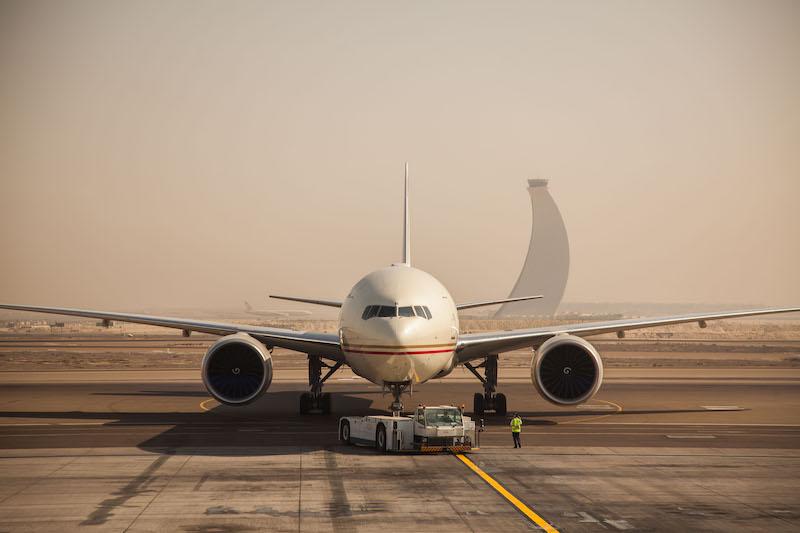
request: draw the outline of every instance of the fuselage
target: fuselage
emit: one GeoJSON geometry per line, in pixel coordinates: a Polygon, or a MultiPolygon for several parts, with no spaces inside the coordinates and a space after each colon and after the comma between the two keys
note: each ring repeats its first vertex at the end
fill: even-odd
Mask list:
{"type": "Polygon", "coordinates": [[[340,341],[347,363],[355,373],[377,384],[406,383],[421,383],[452,369],[459,330],[457,309],[452,297],[443,285],[431,275],[421,270],[401,264],[374,271],[363,278],[353,287],[342,305],[339,320],[340,341]]]}

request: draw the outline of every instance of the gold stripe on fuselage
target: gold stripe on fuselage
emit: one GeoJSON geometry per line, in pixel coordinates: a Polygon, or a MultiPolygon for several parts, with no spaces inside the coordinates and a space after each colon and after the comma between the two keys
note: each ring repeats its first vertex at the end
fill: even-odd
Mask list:
{"type": "Polygon", "coordinates": [[[413,345],[384,345],[350,344],[343,344],[342,349],[346,350],[350,348],[357,349],[383,349],[406,350],[410,350],[428,348],[454,348],[458,345],[454,343],[448,343],[444,344],[413,345]]]}

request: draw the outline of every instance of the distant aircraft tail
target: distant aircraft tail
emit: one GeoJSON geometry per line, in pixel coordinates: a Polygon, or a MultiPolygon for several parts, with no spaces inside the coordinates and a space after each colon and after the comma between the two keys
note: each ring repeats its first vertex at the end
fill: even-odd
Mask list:
{"type": "Polygon", "coordinates": [[[251,312],[253,310],[251,305],[246,301],[244,301],[244,305],[245,309],[247,312],[251,312]]]}

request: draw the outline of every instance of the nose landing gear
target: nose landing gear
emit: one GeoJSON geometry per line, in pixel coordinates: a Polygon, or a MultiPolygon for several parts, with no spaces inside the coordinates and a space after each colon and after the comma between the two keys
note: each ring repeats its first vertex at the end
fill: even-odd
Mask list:
{"type": "Polygon", "coordinates": [[[388,387],[393,396],[394,399],[390,406],[393,416],[400,416],[403,409],[402,395],[409,387],[411,383],[405,382],[403,383],[385,383],[384,386],[388,387]]]}
{"type": "Polygon", "coordinates": [[[322,361],[319,356],[308,355],[308,362],[309,382],[311,390],[301,394],[299,404],[300,414],[318,413],[319,414],[330,414],[332,401],[330,393],[322,393],[322,387],[324,382],[338,370],[342,366],[342,362],[337,362],[332,366],[322,361]],[[328,372],[322,378],[322,368],[327,368],[328,372]]]}
{"type": "Polygon", "coordinates": [[[467,362],[463,365],[478,378],[482,383],[484,387],[484,394],[474,393],[473,411],[476,416],[482,415],[488,411],[494,411],[496,415],[505,416],[507,413],[507,403],[506,396],[501,393],[496,393],[498,364],[498,355],[495,354],[487,356],[482,364],[474,366],[467,362]],[[484,368],[485,377],[478,372],[478,368],[484,368]]]}

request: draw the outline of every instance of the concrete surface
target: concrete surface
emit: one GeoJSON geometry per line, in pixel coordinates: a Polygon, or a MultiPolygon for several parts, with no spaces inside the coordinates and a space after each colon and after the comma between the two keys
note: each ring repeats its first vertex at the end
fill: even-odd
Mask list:
{"type": "MultiPolygon", "coordinates": [[[[369,449],[338,444],[335,418],[342,414],[382,412],[391,400],[375,386],[348,376],[332,383],[335,415],[302,417],[296,414],[302,382],[279,378],[264,397],[246,408],[223,407],[210,400],[195,372],[175,380],[156,370],[112,373],[84,371],[29,373],[0,372],[0,531],[272,531],[371,531],[392,529],[452,531],[529,531],[537,528],[453,456],[379,455],[369,449]]],[[[524,418],[523,449],[513,450],[506,420],[489,416],[480,451],[470,455],[475,463],[560,531],[798,531],[800,524],[800,378],[793,370],[686,373],[682,370],[622,369],[586,407],[565,409],[551,406],[537,397],[524,371],[501,380],[501,389],[524,418]]],[[[470,404],[472,393],[480,390],[477,381],[458,378],[421,386],[405,404],[450,402],[470,404]]]]}

